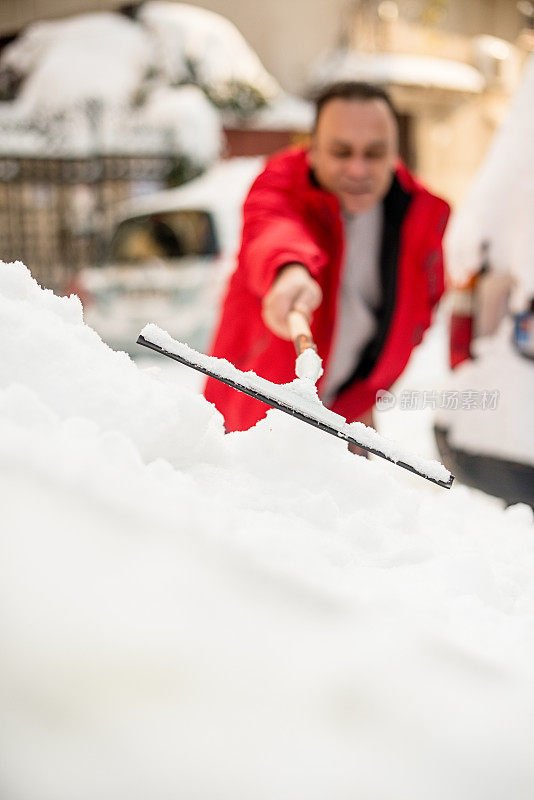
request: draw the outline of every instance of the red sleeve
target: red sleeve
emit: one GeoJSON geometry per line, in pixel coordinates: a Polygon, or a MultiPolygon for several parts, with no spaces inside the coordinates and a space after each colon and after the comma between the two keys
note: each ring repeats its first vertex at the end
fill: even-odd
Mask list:
{"type": "Polygon", "coordinates": [[[269,289],[277,273],[282,266],[294,262],[303,264],[315,279],[328,261],[328,256],[318,243],[306,223],[305,218],[295,193],[284,180],[268,168],[256,179],[244,204],[243,234],[240,255],[240,266],[244,272],[249,289],[259,297],[263,297],[269,289]]]}

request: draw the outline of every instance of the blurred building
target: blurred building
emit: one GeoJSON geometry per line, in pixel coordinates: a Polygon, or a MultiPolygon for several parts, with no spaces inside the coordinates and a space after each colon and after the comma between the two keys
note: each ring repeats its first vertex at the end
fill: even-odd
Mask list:
{"type": "MultiPolygon", "coordinates": [[[[250,117],[225,118],[226,155],[257,155],[303,140],[313,117],[303,100],[315,86],[341,78],[364,79],[387,86],[400,112],[401,154],[412,169],[436,191],[454,203],[461,199],[469,186],[515,90],[526,54],[534,47],[534,3],[529,0],[377,0],[272,0],[257,4],[247,0],[190,0],[190,4],[217,12],[234,23],[284,90],[296,94],[250,117]]],[[[140,153],[116,163],[100,158],[87,166],[71,163],[52,163],[45,157],[30,181],[30,165],[3,158],[0,171],[0,227],[3,232],[4,258],[44,259],[46,249],[36,235],[39,226],[58,232],[45,260],[51,265],[61,261],[78,265],[103,250],[97,225],[72,232],[72,209],[83,208],[82,216],[98,220],[109,202],[127,196],[140,185],[154,184],[154,163],[147,167],[140,153]],[[87,213],[86,180],[74,179],[80,171],[96,172],[101,176],[109,175],[109,186],[93,191],[93,212],[87,213]],[[55,217],[43,222],[45,206],[55,217]],[[71,257],[61,259],[58,250],[72,252],[71,257]],[[37,193],[29,190],[37,182],[37,193]]],[[[43,19],[57,19],[86,12],[118,10],[133,18],[140,3],[122,0],[2,0],[0,7],[0,50],[31,22],[43,19]]],[[[162,152],[156,171],[160,184],[168,171],[167,154],[162,152]]]]}
{"type": "Polygon", "coordinates": [[[511,0],[472,0],[468,3],[457,0],[422,0],[418,2],[383,0],[351,3],[351,11],[341,50],[358,56],[353,61],[352,75],[377,80],[389,88],[401,115],[401,145],[403,153],[410,166],[436,190],[455,203],[463,196],[483,158],[490,140],[501,120],[519,80],[526,51],[520,36],[527,21],[511,0]]]}
{"type": "MultiPolygon", "coordinates": [[[[304,95],[316,81],[339,77],[353,77],[379,81],[389,87],[401,113],[402,154],[423,179],[453,202],[461,199],[473,177],[516,86],[526,50],[533,45],[525,31],[532,24],[534,5],[527,0],[388,0],[273,0],[251,4],[249,0],[191,0],[191,4],[218,12],[234,23],[257,53],[265,66],[287,91],[304,95]]],[[[133,13],[139,3],[116,0],[4,0],[0,6],[0,37],[9,37],[33,19],[57,17],[87,11],[119,9],[133,13]]],[[[255,125],[243,125],[244,134],[232,126],[228,150],[234,154],[273,150],[273,141],[283,146],[291,137],[287,135],[262,136],[255,125]]]]}
{"type": "Polygon", "coordinates": [[[379,81],[389,88],[401,113],[401,150],[410,165],[435,190],[454,202],[462,198],[483,158],[490,140],[504,113],[517,84],[526,52],[533,45],[527,30],[532,23],[533,3],[510,0],[386,0],[295,0],[291,3],[277,0],[251,6],[249,0],[191,0],[192,4],[205,6],[228,17],[238,26],[268,69],[287,90],[303,94],[315,83],[331,79],[351,77],[379,81]]]}

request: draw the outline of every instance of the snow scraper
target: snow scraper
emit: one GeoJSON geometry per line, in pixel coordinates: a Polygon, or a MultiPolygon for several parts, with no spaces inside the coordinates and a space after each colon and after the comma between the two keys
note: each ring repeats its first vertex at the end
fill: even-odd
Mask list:
{"type": "Polygon", "coordinates": [[[362,448],[370,453],[385,459],[444,488],[451,488],[454,478],[441,463],[416,456],[378,434],[375,430],[359,422],[348,423],[343,417],[326,408],[320,401],[315,384],[322,373],[322,363],[314,344],[306,317],[297,311],[291,311],[288,322],[297,353],[296,368],[297,377],[292,383],[281,385],[273,383],[251,372],[242,372],[226,360],[204,355],[175,339],[152,323],[145,326],[138,338],[137,343],[184,364],[321,430],[362,448]]]}

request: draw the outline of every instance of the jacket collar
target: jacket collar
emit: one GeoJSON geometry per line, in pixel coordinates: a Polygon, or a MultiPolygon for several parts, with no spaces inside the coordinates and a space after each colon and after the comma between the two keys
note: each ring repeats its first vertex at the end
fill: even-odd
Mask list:
{"type": "MultiPolygon", "coordinates": [[[[384,206],[384,212],[386,217],[392,216],[396,218],[404,215],[411,200],[413,193],[406,184],[405,175],[408,171],[402,165],[395,170],[390,187],[382,202],[384,206]]],[[[313,169],[308,162],[307,175],[308,182],[311,188],[320,192],[324,196],[328,197],[330,201],[334,200],[341,214],[341,209],[338,198],[331,192],[323,188],[319,182],[313,169]]]]}

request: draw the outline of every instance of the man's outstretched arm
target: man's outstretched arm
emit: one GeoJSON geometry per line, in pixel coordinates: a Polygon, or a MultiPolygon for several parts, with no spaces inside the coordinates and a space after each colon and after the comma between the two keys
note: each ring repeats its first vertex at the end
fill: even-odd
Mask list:
{"type": "Polygon", "coordinates": [[[317,297],[317,279],[329,258],[310,230],[303,215],[300,211],[296,192],[269,166],[255,181],[244,204],[244,220],[241,250],[239,260],[249,289],[264,302],[268,321],[279,317],[278,309],[282,313],[286,302],[281,298],[289,295],[293,301],[302,293],[303,310],[312,311],[317,297]],[[301,270],[293,270],[298,265],[301,270]]]}

